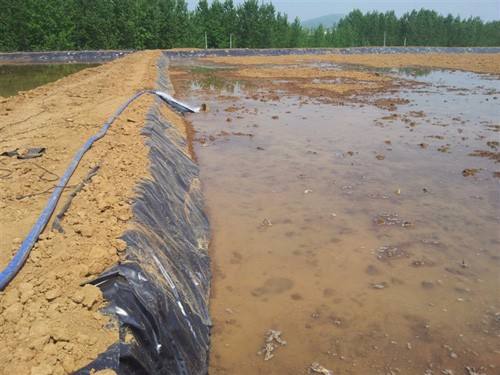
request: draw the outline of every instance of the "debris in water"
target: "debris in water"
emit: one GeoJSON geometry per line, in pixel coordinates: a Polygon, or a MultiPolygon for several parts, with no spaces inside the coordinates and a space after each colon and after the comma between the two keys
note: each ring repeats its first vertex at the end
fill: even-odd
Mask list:
{"type": "Polygon", "coordinates": [[[305,191],[304,189],[304,194],[308,194],[313,192],[312,191],[311,189],[306,189],[305,191]]]}
{"type": "Polygon", "coordinates": [[[473,168],[467,168],[469,169],[465,169],[462,171],[462,175],[465,177],[473,176],[477,174],[480,170],[481,169],[473,168]]]}
{"type": "Polygon", "coordinates": [[[383,261],[391,259],[406,258],[409,256],[407,252],[400,248],[395,246],[380,246],[376,251],[376,255],[377,259],[383,261]]]}
{"type": "Polygon", "coordinates": [[[373,222],[378,225],[385,225],[389,226],[396,225],[404,227],[408,227],[412,226],[412,222],[405,220],[398,216],[398,214],[392,213],[393,214],[387,213],[382,213],[377,215],[373,218],[373,222]]]}
{"type": "Polygon", "coordinates": [[[264,347],[256,354],[260,355],[264,354],[264,360],[267,361],[273,358],[275,349],[279,346],[284,346],[288,343],[283,339],[281,337],[282,332],[280,331],[269,329],[265,336],[265,342],[264,347]]]}
{"type": "Polygon", "coordinates": [[[373,289],[385,289],[387,285],[387,283],[385,282],[381,282],[383,283],[379,283],[371,284],[371,285],[373,289]]]}
{"type": "Polygon", "coordinates": [[[259,228],[263,229],[267,227],[271,227],[273,225],[270,219],[266,218],[260,223],[259,228]]]}
{"type": "Polygon", "coordinates": [[[333,375],[333,373],[332,371],[327,369],[323,366],[318,363],[319,362],[315,362],[311,364],[309,371],[310,374],[313,373],[325,375],[333,375]]]}
{"type": "Polygon", "coordinates": [[[473,367],[467,366],[465,368],[467,372],[468,375],[485,375],[487,374],[483,372],[479,372],[479,370],[477,370],[473,367]]]}

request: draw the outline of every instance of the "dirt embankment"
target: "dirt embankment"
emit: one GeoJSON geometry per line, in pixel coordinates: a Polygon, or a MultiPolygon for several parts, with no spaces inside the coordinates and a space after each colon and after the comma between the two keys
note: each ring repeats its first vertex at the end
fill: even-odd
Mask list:
{"type": "MultiPolygon", "coordinates": [[[[62,222],[64,233],[51,230],[49,225],[34,248],[24,268],[0,296],[0,359],[4,373],[27,374],[59,374],[70,373],[85,365],[118,339],[118,331],[115,323],[98,311],[104,304],[99,288],[88,285],[82,287],[81,283],[94,277],[121,259],[126,244],[118,238],[127,228],[131,213],[131,204],[136,184],[148,175],[148,152],[140,132],[153,98],[144,96],[129,107],[112,126],[105,138],[97,142],[84,157],[60,201],[59,206],[66,201],[68,195],[93,167],[99,166],[98,172],[74,199],[62,222]]],[[[84,70],[55,82],[1,101],[0,106],[0,151],[45,146],[46,151],[41,158],[23,160],[0,156],[0,267],[5,266],[35,221],[45,204],[50,193],[76,152],[91,134],[95,133],[105,121],[121,104],[138,90],[156,86],[158,52],[149,51],[134,54],[98,67],[84,70]]]]}
{"type": "Polygon", "coordinates": [[[500,54],[441,54],[432,53],[428,54],[370,54],[348,55],[335,54],[325,55],[302,55],[268,56],[226,57],[209,57],[202,59],[218,63],[242,65],[279,64],[294,64],[306,62],[330,62],[346,64],[357,64],[382,68],[405,67],[416,66],[434,68],[441,68],[463,70],[471,71],[479,73],[487,73],[500,74],[500,54]]]}

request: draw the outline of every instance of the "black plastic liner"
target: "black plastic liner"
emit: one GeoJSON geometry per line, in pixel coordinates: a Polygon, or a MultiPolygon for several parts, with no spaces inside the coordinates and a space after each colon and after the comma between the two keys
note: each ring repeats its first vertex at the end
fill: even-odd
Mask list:
{"type": "Polygon", "coordinates": [[[266,56],[281,55],[328,54],[392,54],[409,53],[413,54],[430,53],[500,53],[500,47],[353,47],[349,48],[302,48],[262,49],[233,49],[179,50],[165,50],[164,52],[168,57],[173,58],[205,57],[212,56],[266,56]]]}
{"type": "MultiPolygon", "coordinates": [[[[352,47],[348,48],[298,48],[264,49],[220,49],[164,50],[165,55],[171,58],[197,57],[214,56],[221,56],[286,55],[321,54],[385,54],[410,53],[500,53],[500,47],[352,47]]],[[[96,51],[60,51],[0,53],[0,63],[28,63],[33,64],[56,63],[98,63],[110,61],[128,54],[134,52],[133,50],[100,50],[96,51]]]]}
{"type": "Polygon", "coordinates": [[[98,63],[110,61],[133,52],[132,50],[99,50],[97,51],[58,51],[36,52],[22,52],[0,53],[0,63],[16,63],[43,64],[66,63],[98,63]]]}
{"type": "MultiPolygon", "coordinates": [[[[120,326],[120,341],[76,374],[89,374],[93,370],[111,368],[119,374],[207,374],[210,324],[208,301],[210,281],[210,266],[207,252],[209,239],[209,224],[203,209],[203,203],[199,180],[199,169],[188,155],[185,137],[160,114],[159,105],[166,105],[158,98],[149,113],[143,133],[147,137],[152,178],[140,184],[133,208],[133,229],[126,232],[122,238],[127,243],[126,261],[105,272],[92,283],[100,287],[109,304],[104,311],[115,316],[120,326]]],[[[163,55],[159,61],[158,89],[166,91],[171,87],[165,72],[167,60],[163,55]]]]}

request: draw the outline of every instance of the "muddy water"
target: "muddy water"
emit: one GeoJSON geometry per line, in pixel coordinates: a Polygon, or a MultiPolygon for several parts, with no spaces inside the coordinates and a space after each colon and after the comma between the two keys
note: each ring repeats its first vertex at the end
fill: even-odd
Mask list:
{"type": "Polygon", "coordinates": [[[393,112],[362,104],[333,105],[282,93],[278,102],[258,99],[267,87],[250,83],[202,81],[192,82],[175,81],[178,95],[189,101],[209,103],[210,112],[189,117],[197,133],[196,153],[198,157],[213,234],[211,249],[214,275],[211,308],[213,323],[211,366],[212,374],[307,374],[313,361],[338,374],[467,374],[466,366],[490,375],[500,372],[500,213],[499,180],[494,174],[500,167],[493,159],[468,155],[478,149],[497,152],[493,146],[499,139],[500,81],[492,77],[460,72],[438,71],[388,73],[417,80],[426,84],[394,94],[410,101],[393,112]],[[274,357],[267,361],[258,353],[265,344],[265,333],[270,329],[281,331],[286,345],[275,344],[274,357]],[[463,176],[465,169],[478,170],[474,176],[463,176]]]}
{"type": "Polygon", "coordinates": [[[89,67],[97,66],[99,64],[50,64],[48,65],[0,65],[0,96],[6,97],[14,95],[18,92],[32,89],[39,86],[52,82],[68,75],[89,67]]]}

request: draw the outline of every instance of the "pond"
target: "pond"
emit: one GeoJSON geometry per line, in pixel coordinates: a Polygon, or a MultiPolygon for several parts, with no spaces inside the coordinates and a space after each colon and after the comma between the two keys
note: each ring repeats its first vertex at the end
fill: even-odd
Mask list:
{"type": "Polygon", "coordinates": [[[195,147],[213,233],[210,249],[213,273],[211,308],[213,323],[210,369],[213,374],[305,374],[331,370],[335,374],[466,374],[466,368],[493,375],[500,366],[500,278],[500,216],[498,148],[500,79],[461,71],[387,72],[406,84],[358,101],[353,95],[343,97],[342,103],[325,101],[324,91],[320,96],[288,89],[297,85],[293,78],[277,80],[233,79],[226,69],[196,75],[180,64],[173,73],[177,95],[187,101],[208,103],[209,113],[188,117],[197,133],[195,147]],[[398,106],[380,107],[367,102],[379,98],[396,102],[398,106]]]}
{"type": "Polygon", "coordinates": [[[99,64],[51,64],[47,65],[0,65],[0,96],[5,97],[11,96],[16,94],[20,91],[25,91],[57,80],[63,77],[79,71],[86,68],[97,66],[99,64]]]}

